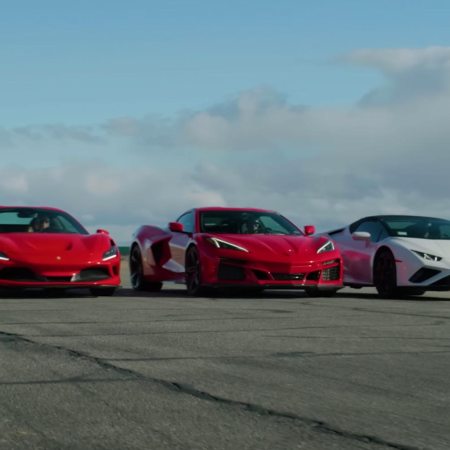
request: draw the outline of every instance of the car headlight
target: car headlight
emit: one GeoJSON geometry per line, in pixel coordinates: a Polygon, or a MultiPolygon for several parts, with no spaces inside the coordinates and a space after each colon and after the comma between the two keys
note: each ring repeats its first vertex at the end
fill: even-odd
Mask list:
{"type": "Polygon", "coordinates": [[[205,240],[217,248],[233,250],[247,252],[249,251],[245,248],[240,246],[223,240],[215,237],[209,237],[205,240]]]}
{"type": "Polygon", "coordinates": [[[422,258],[428,261],[430,261],[437,262],[442,260],[442,257],[441,257],[427,253],[414,250],[412,250],[414,253],[418,255],[422,258]]]}
{"type": "Polygon", "coordinates": [[[9,261],[10,259],[5,253],[1,252],[0,253],[0,261],[9,261]]]}
{"type": "Polygon", "coordinates": [[[112,245],[103,255],[102,260],[105,261],[112,259],[118,256],[119,253],[118,248],[116,245],[112,245]]]}
{"type": "Polygon", "coordinates": [[[332,251],[335,249],[334,245],[332,241],[328,241],[320,247],[317,251],[318,254],[330,251],[332,251]]]}

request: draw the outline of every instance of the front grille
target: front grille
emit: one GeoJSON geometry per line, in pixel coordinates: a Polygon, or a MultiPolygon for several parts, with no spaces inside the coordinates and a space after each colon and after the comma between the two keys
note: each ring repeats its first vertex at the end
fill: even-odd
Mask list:
{"type": "Polygon", "coordinates": [[[70,282],[72,277],[70,276],[48,276],[44,278],[40,281],[44,281],[43,280],[50,282],[70,282]]]}
{"type": "Polygon", "coordinates": [[[441,272],[438,270],[425,268],[421,268],[415,273],[410,277],[409,281],[413,283],[419,283],[423,282],[427,280],[435,275],[439,274],[441,272]]]}
{"type": "Polygon", "coordinates": [[[84,269],[79,272],[75,277],[73,281],[97,281],[107,279],[110,277],[108,270],[105,268],[87,268],[89,269],[84,269]]]}
{"type": "Polygon", "coordinates": [[[274,280],[281,281],[303,281],[306,274],[302,273],[272,273],[274,280]]]}
{"type": "Polygon", "coordinates": [[[110,278],[109,271],[105,268],[90,268],[82,270],[74,276],[69,275],[55,276],[51,275],[43,276],[38,275],[28,268],[11,267],[0,270],[0,280],[6,280],[20,282],[40,282],[45,283],[50,282],[61,283],[91,281],[98,281],[110,278]]]}
{"type": "Polygon", "coordinates": [[[243,268],[226,264],[220,261],[218,272],[218,277],[220,280],[233,281],[241,281],[245,279],[245,272],[243,268]]]}
{"type": "Polygon", "coordinates": [[[331,281],[338,280],[340,277],[340,269],[339,265],[333,267],[325,269],[322,272],[322,280],[325,281],[331,281]]]}

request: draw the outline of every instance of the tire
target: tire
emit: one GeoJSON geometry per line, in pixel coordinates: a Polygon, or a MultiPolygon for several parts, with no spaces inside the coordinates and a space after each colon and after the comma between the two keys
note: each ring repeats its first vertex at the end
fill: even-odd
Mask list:
{"type": "Polygon", "coordinates": [[[116,290],[116,287],[100,287],[96,288],[91,288],[90,290],[92,295],[97,296],[113,296],[116,290]]]}
{"type": "Polygon", "coordinates": [[[337,291],[337,289],[331,289],[321,290],[315,287],[307,287],[309,288],[305,288],[305,291],[308,296],[313,297],[331,297],[335,295],[337,291]]]}
{"type": "Polygon", "coordinates": [[[382,249],[376,256],[373,271],[373,279],[374,285],[380,297],[386,299],[394,298],[398,297],[400,292],[397,286],[396,263],[393,255],[391,251],[387,249],[382,249]]]}
{"type": "Polygon", "coordinates": [[[196,247],[193,246],[188,249],[186,256],[185,268],[186,274],[186,280],[187,294],[191,296],[198,296],[204,293],[204,288],[201,284],[201,268],[199,255],[198,251],[196,247]]]}
{"type": "Polygon", "coordinates": [[[134,245],[130,253],[129,261],[130,279],[133,290],[146,291],[157,292],[162,289],[163,283],[161,282],[149,282],[144,279],[143,270],[142,257],[141,252],[138,246],[134,245]]]}

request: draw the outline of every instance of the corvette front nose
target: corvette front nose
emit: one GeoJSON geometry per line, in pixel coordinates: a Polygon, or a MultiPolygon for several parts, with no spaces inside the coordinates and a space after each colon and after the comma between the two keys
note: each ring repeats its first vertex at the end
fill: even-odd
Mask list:
{"type": "Polygon", "coordinates": [[[324,264],[320,262],[315,262],[301,265],[295,264],[279,264],[250,261],[241,259],[219,258],[206,264],[204,273],[206,283],[211,284],[219,283],[239,285],[244,284],[258,285],[264,287],[298,287],[323,284],[323,285],[342,285],[342,276],[343,270],[341,260],[337,258],[324,264]]]}

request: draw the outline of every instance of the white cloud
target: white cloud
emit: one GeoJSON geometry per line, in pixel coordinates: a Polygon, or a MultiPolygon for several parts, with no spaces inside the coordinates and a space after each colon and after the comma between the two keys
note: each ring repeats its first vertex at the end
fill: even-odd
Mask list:
{"type": "MultiPolygon", "coordinates": [[[[341,60],[352,64],[365,66],[379,70],[384,73],[387,79],[386,85],[377,88],[370,92],[362,99],[361,104],[373,105],[389,103],[402,103],[420,101],[426,101],[426,97],[438,97],[444,92],[448,93],[450,86],[450,47],[429,47],[421,49],[368,49],[358,50],[342,57],[341,60]]],[[[412,105],[413,109],[420,105],[412,105]]]]}
{"type": "Polygon", "coordinates": [[[354,51],[341,57],[340,60],[354,64],[358,64],[377,68],[389,75],[397,75],[401,73],[425,69],[441,71],[443,69],[450,70],[450,47],[436,47],[417,49],[406,48],[402,49],[362,49],[354,51]]]}

